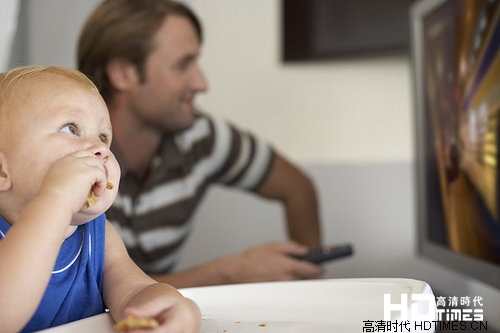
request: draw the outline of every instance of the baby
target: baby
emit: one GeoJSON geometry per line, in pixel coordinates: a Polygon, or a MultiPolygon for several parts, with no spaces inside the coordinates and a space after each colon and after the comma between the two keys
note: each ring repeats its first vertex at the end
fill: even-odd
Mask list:
{"type": "Polygon", "coordinates": [[[120,168],[110,149],[112,130],[107,108],[94,84],[78,71],[69,68],[29,66],[16,68],[0,75],[0,319],[2,332],[28,332],[44,329],[102,313],[108,309],[116,322],[130,315],[142,318],[154,318],[159,325],[149,332],[198,332],[201,324],[200,311],[194,302],[184,297],[172,286],[154,281],[145,274],[131,261],[117,232],[107,220],[104,214],[115,198],[120,176],[120,168]],[[93,205],[87,205],[86,200],[91,192],[100,199],[93,205]]]}

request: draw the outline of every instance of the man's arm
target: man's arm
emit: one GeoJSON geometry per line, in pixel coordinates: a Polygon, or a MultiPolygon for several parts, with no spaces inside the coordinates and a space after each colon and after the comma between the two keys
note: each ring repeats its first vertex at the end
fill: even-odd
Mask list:
{"type": "Polygon", "coordinates": [[[283,204],[287,220],[289,237],[301,244],[311,247],[315,247],[321,245],[321,234],[319,216],[319,206],[316,191],[313,183],[310,178],[299,169],[281,155],[276,153],[271,169],[264,182],[257,190],[258,194],[266,198],[280,200],[283,204]]]}
{"type": "Polygon", "coordinates": [[[151,275],[155,280],[173,285],[177,288],[182,288],[200,286],[271,281],[286,281],[290,280],[319,278],[323,272],[323,267],[298,259],[293,256],[303,256],[308,252],[308,248],[293,241],[281,242],[269,243],[252,247],[243,252],[233,255],[224,257],[192,268],[184,271],[169,274],[159,275],[151,275]]]}

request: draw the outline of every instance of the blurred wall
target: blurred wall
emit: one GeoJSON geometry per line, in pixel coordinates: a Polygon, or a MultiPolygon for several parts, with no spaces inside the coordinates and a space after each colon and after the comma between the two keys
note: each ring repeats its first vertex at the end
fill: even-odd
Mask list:
{"type": "Polygon", "coordinates": [[[11,52],[16,32],[18,16],[19,6],[18,0],[3,0],[0,4],[0,31],[2,32],[0,35],[0,70],[3,71],[8,69],[11,55],[11,52]]]}

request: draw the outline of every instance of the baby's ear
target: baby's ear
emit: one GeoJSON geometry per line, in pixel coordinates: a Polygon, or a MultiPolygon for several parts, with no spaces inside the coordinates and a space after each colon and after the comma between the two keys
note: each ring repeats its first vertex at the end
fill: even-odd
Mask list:
{"type": "Polygon", "coordinates": [[[6,191],[8,191],[12,186],[10,175],[8,171],[8,167],[7,160],[4,153],[0,151],[0,190],[1,192],[6,191]]]}

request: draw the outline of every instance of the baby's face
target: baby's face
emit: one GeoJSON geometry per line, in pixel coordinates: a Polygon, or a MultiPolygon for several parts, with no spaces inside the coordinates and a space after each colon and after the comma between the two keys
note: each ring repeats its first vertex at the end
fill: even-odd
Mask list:
{"type": "Polygon", "coordinates": [[[71,80],[51,75],[46,75],[41,78],[33,79],[26,83],[21,83],[23,89],[16,89],[13,97],[9,99],[6,105],[7,115],[5,131],[1,139],[8,144],[1,148],[6,153],[12,176],[12,189],[21,208],[37,194],[49,167],[58,159],[81,150],[93,150],[106,153],[106,158],[102,159],[108,182],[114,183],[114,188],[105,190],[97,204],[91,208],[86,208],[83,204],[81,210],[74,218],[73,223],[78,224],[88,221],[88,216],[97,216],[109,208],[116,196],[120,175],[119,166],[113,154],[109,151],[112,135],[111,125],[107,108],[99,93],[71,80]]]}

